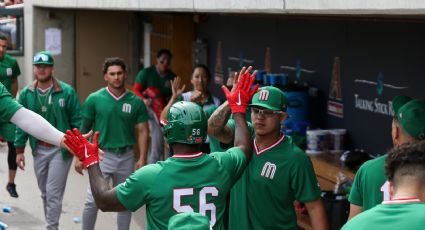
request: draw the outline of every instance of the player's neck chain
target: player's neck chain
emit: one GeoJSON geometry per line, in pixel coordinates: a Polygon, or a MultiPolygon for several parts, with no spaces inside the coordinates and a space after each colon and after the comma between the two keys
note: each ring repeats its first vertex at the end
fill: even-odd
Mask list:
{"type": "Polygon", "coordinates": [[[37,96],[36,96],[41,107],[41,112],[43,113],[47,113],[49,108],[52,103],[51,92],[51,88],[50,86],[47,90],[43,90],[39,88],[37,88],[36,93],[37,91],[37,96]]]}

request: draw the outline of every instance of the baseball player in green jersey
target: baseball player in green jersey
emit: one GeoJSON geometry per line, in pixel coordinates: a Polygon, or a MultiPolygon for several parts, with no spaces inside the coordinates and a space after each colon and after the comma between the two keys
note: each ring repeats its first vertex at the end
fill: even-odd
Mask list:
{"type": "MultiPolygon", "coordinates": [[[[291,138],[282,134],[280,130],[280,124],[287,118],[286,107],[286,98],[282,91],[272,86],[263,87],[253,97],[250,105],[252,125],[255,132],[254,149],[252,159],[239,180],[232,189],[230,201],[229,220],[229,229],[297,229],[297,219],[293,204],[295,200],[305,203],[310,216],[312,224],[315,229],[327,229],[327,223],[325,211],[320,196],[320,191],[315,173],[310,160],[306,154],[294,144],[291,138]]],[[[224,143],[231,143],[235,136],[233,120],[228,120],[230,115],[228,106],[225,102],[213,114],[209,120],[208,133],[224,143]]]]}
{"type": "MultiPolygon", "coordinates": [[[[33,61],[34,68],[33,70],[36,80],[28,86],[23,88],[20,94],[18,101],[26,108],[39,114],[51,124],[62,131],[72,128],[80,127],[81,122],[79,100],[75,91],[71,86],[53,77],[54,60],[50,53],[43,51],[35,55],[33,61]]],[[[68,174],[73,159],[66,149],[65,150],[29,135],[18,127],[16,131],[15,143],[18,166],[23,170],[24,166],[21,162],[25,161],[24,150],[28,138],[32,150],[34,162],[34,169],[43,202],[47,229],[58,229],[60,215],[62,210],[62,201],[68,174]]]]}
{"type": "MultiPolygon", "coordinates": [[[[6,53],[8,44],[8,40],[6,36],[0,34],[0,81],[7,89],[12,95],[15,99],[17,92],[18,88],[18,84],[17,77],[21,74],[19,66],[17,62],[13,57],[6,53]]],[[[9,180],[6,188],[9,193],[11,197],[18,197],[18,193],[16,191],[16,186],[14,182],[16,174],[17,167],[16,160],[16,151],[13,143],[15,136],[15,125],[9,122],[0,123],[0,136],[7,142],[8,148],[8,158],[9,176],[9,180]]]]}
{"type": "Polygon", "coordinates": [[[207,133],[207,119],[201,107],[195,103],[182,101],[174,104],[170,109],[167,119],[167,124],[163,127],[166,140],[175,154],[165,161],[148,165],[136,171],[126,181],[111,189],[108,183],[102,176],[98,162],[97,133],[92,144],[80,136],[78,130],[67,131],[66,142],[80,158],[88,169],[92,191],[98,207],[105,211],[116,211],[129,210],[134,211],[146,204],[147,210],[148,229],[167,229],[169,219],[176,214],[187,212],[196,212],[209,217],[210,226],[214,229],[224,229],[223,222],[223,215],[226,201],[226,197],[232,186],[242,173],[251,155],[252,148],[251,139],[245,118],[246,107],[256,90],[251,88],[254,78],[248,73],[242,72],[241,83],[238,88],[231,92],[224,90],[234,116],[236,137],[234,143],[234,147],[224,152],[217,152],[209,154],[200,153],[200,144],[205,141],[207,133]]]}
{"type": "MultiPolygon", "coordinates": [[[[142,92],[149,87],[154,87],[160,90],[160,96],[165,99],[171,96],[171,86],[169,81],[173,79],[177,75],[171,71],[170,66],[171,66],[172,54],[168,49],[160,49],[157,54],[156,64],[144,69],[140,70],[136,77],[133,92],[140,97],[144,98],[142,92]]],[[[158,112],[161,113],[162,109],[158,112]]],[[[154,112],[157,113],[157,111],[154,112]]]]}
{"type": "Polygon", "coordinates": [[[380,204],[358,215],[345,224],[342,229],[347,230],[378,229],[400,229],[411,230],[424,229],[425,223],[425,159],[425,141],[404,144],[394,148],[388,154],[385,161],[385,173],[388,179],[389,183],[390,200],[384,201],[380,204]]]}
{"type": "Polygon", "coordinates": [[[155,115],[150,117],[149,122],[150,132],[151,137],[149,155],[149,163],[154,163],[163,158],[164,152],[164,143],[162,130],[159,121],[161,112],[162,112],[167,101],[171,95],[171,88],[170,81],[176,76],[169,67],[171,67],[172,53],[167,49],[160,49],[157,53],[156,63],[155,64],[141,70],[137,74],[133,88],[133,92],[144,101],[150,115],[155,115]]]}
{"type": "MultiPolygon", "coordinates": [[[[53,145],[62,147],[63,148],[68,148],[64,142],[64,134],[58,130],[49,123],[38,114],[31,111],[25,108],[20,104],[14,100],[4,85],[0,83],[0,122],[7,122],[9,121],[16,125],[25,132],[38,139],[53,145]]],[[[92,135],[90,133],[86,136],[92,135]]]]}
{"type": "MultiPolygon", "coordinates": [[[[99,145],[104,152],[104,156],[100,166],[103,175],[107,180],[111,180],[114,186],[125,181],[126,178],[136,169],[146,164],[147,153],[149,144],[149,139],[148,114],[145,105],[141,99],[125,88],[125,81],[127,77],[127,69],[124,60],[116,57],[106,58],[103,64],[103,76],[107,86],[89,95],[85,101],[82,108],[82,124],[81,129],[84,133],[92,130],[100,132],[99,141],[99,145]],[[135,163],[133,147],[137,140],[140,154],[139,159],[135,163]],[[139,135],[136,141],[136,131],[139,135]]],[[[89,185],[87,191],[87,197],[84,208],[82,223],[82,229],[94,229],[98,210],[89,185]]],[[[124,230],[129,229],[132,214],[128,211],[118,213],[117,218],[118,230],[124,230]]],[[[77,171],[81,171],[82,162],[76,162],[77,171]]]]}
{"type": "MultiPolygon", "coordinates": [[[[350,219],[361,212],[369,209],[381,203],[383,201],[390,200],[389,187],[389,183],[384,173],[384,163],[387,156],[386,154],[373,160],[368,161],[361,166],[357,172],[349,195],[350,209],[349,219],[350,219]]],[[[393,145],[396,146],[406,143],[416,142],[425,138],[425,115],[425,101],[421,100],[415,100],[406,96],[398,96],[393,99],[392,104],[394,112],[394,117],[392,123],[392,135],[393,145]]]]}

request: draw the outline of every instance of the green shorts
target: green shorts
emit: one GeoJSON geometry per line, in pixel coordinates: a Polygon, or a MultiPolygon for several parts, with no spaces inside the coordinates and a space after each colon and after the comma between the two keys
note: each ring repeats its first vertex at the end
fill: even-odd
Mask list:
{"type": "Polygon", "coordinates": [[[7,122],[9,123],[0,123],[0,136],[3,137],[4,140],[9,142],[13,142],[15,138],[15,133],[16,125],[13,124],[13,123],[7,122]]]}

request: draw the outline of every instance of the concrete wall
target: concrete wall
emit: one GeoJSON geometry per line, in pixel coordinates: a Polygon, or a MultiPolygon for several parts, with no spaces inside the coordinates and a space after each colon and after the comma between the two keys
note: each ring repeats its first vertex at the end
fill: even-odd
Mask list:
{"type": "Polygon", "coordinates": [[[211,12],[258,13],[264,13],[295,14],[300,13],[323,14],[424,14],[425,10],[425,1],[421,0],[411,0],[407,1],[393,0],[296,0],[214,0],[149,0],[129,0],[125,1],[121,0],[63,0],[59,1],[55,0],[33,0],[33,4],[37,6],[68,8],[85,8],[108,9],[142,10],[151,11],[198,12],[211,12]]]}
{"type": "MultiPolygon", "coordinates": [[[[26,74],[31,76],[32,80],[32,71],[31,60],[34,53],[45,49],[45,29],[52,27],[61,29],[62,45],[62,54],[54,56],[55,63],[54,68],[54,76],[60,80],[61,80],[74,86],[75,66],[75,20],[74,11],[70,10],[62,10],[34,7],[33,10],[34,21],[33,19],[33,31],[32,36],[27,33],[26,36],[31,36],[33,39],[33,46],[31,51],[25,53],[30,63],[27,66],[26,74]]],[[[30,79],[27,76],[26,79],[30,79]]]]}

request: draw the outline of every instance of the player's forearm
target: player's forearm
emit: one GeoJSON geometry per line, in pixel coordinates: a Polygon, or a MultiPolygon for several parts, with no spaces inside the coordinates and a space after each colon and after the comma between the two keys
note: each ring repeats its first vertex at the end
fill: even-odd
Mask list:
{"type": "Polygon", "coordinates": [[[176,97],[171,97],[169,101],[162,111],[160,115],[160,121],[162,121],[167,120],[168,113],[171,106],[175,103],[176,99],[176,97]]]}
{"type": "Polygon", "coordinates": [[[104,178],[102,173],[98,164],[94,164],[88,168],[89,179],[92,193],[97,207],[103,211],[125,211],[126,209],[119,201],[117,197],[115,188],[111,188],[107,180],[104,178]]]}
{"type": "Polygon", "coordinates": [[[49,123],[39,115],[25,108],[21,108],[11,117],[11,122],[15,124],[25,132],[38,139],[56,146],[62,146],[61,144],[63,140],[64,134],[58,130],[49,123]]]}
{"type": "Polygon", "coordinates": [[[243,113],[236,113],[234,114],[233,114],[235,122],[235,136],[234,145],[235,147],[239,147],[244,152],[247,159],[250,159],[252,151],[252,139],[246,121],[245,114],[243,113]]]}
{"type": "Polygon", "coordinates": [[[328,228],[328,224],[326,214],[326,212],[324,208],[322,200],[320,198],[314,201],[305,203],[305,205],[308,211],[311,221],[312,226],[314,230],[327,230],[328,228]]]}
{"type": "Polygon", "coordinates": [[[348,220],[350,220],[354,217],[362,212],[362,207],[354,204],[350,204],[350,209],[349,213],[348,220]]]}
{"type": "Polygon", "coordinates": [[[227,121],[229,120],[231,113],[230,107],[228,106],[228,102],[226,101],[216,109],[208,120],[208,135],[212,136],[219,140],[219,141],[223,143],[228,144],[233,140],[233,134],[231,130],[226,128],[227,121]]]}

